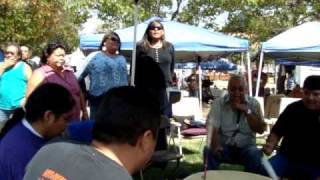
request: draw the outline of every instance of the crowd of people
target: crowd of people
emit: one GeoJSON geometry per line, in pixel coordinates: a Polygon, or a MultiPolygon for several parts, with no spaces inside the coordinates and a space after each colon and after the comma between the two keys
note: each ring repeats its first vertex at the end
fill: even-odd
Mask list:
{"type": "MultiPolygon", "coordinates": [[[[85,179],[115,179],[131,179],[132,174],[146,165],[149,161],[155,149],[167,149],[166,130],[168,126],[168,119],[172,114],[167,92],[168,87],[172,85],[172,77],[175,63],[173,45],[164,39],[164,29],[160,21],[153,21],[148,25],[144,37],[137,45],[137,61],[135,87],[129,85],[126,59],[121,54],[121,40],[117,33],[110,31],[106,33],[102,40],[98,51],[92,53],[87,57],[88,63],[77,79],[74,73],[74,68],[66,65],[66,49],[62,43],[49,43],[43,51],[40,63],[36,63],[30,59],[30,47],[9,42],[4,51],[4,60],[0,65],[0,179],[54,179],[58,178],[85,179]],[[48,159],[44,156],[45,163],[49,167],[44,167],[35,155],[42,148],[52,147],[57,154],[50,157],[57,163],[53,169],[54,162],[48,163],[48,159]],[[75,142],[67,142],[66,139],[73,139],[73,134],[85,134],[90,145],[77,146],[75,142]],[[60,161],[72,156],[76,159],[67,160],[70,164],[74,164],[75,160],[80,162],[81,167],[70,165],[70,170],[59,166],[60,161]],[[80,130],[67,132],[75,126],[84,128],[80,130]],[[89,156],[96,159],[90,163],[86,161],[89,156]],[[35,156],[35,161],[30,161],[35,156]]],[[[83,138],[78,140],[86,142],[83,138]]]]}
{"type": "MultiPolygon", "coordinates": [[[[74,69],[66,65],[66,48],[61,43],[49,43],[44,50],[39,64],[30,60],[30,47],[9,42],[4,51],[4,60],[0,66],[0,179],[12,180],[57,179],[112,179],[131,180],[133,174],[147,166],[155,150],[164,150],[168,148],[166,140],[166,130],[169,126],[168,119],[172,117],[171,103],[168,94],[170,87],[175,84],[174,76],[175,54],[174,46],[165,39],[164,27],[160,21],[149,22],[142,40],[137,43],[137,53],[134,86],[130,86],[126,60],[121,53],[121,40],[117,33],[110,31],[103,37],[98,51],[87,55],[88,63],[78,78],[74,75],[74,69]]],[[[320,127],[320,76],[308,76],[303,85],[302,100],[290,104],[279,117],[262,149],[258,149],[256,143],[256,133],[264,133],[266,126],[259,103],[255,98],[248,96],[247,79],[241,75],[232,75],[228,81],[227,94],[213,100],[207,120],[207,127],[210,133],[211,144],[203,150],[203,159],[209,170],[217,170],[222,162],[243,164],[245,171],[269,176],[268,172],[260,162],[264,154],[270,155],[276,152],[270,159],[270,163],[279,177],[307,179],[320,179],[320,151],[319,147],[320,127]]],[[[190,86],[191,96],[197,96],[199,77],[195,70],[186,80],[190,86]]]]}

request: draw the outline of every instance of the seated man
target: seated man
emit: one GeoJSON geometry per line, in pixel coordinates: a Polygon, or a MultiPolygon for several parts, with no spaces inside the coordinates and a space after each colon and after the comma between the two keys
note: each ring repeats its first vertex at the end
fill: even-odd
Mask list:
{"type": "Polygon", "coordinates": [[[300,179],[315,179],[320,177],[320,117],[320,76],[308,76],[304,82],[303,91],[303,96],[302,100],[293,103],[287,106],[287,107],[282,113],[273,127],[265,145],[262,150],[268,155],[271,154],[280,140],[282,139],[279,152],[269,160],[270,161],[277,175],[281,177],[292,177],[300,179]]]}
{"type": "Polygon", "coordinates": [[[39,179],[90,179],[94,180],[98,179],[111,180],[132,180],[131,174],[132,174],[145,166],[152,156],[156,143],[157,133],[159,128],[161,115],[159,106],[155,104],[153,98],[149,96],[144,92],[134,87],[125,86],[115,88],[108,91],[103,98],[102,102],[97,112],[92,134],[93,139],[91,145],[79,144],[68,142],[58,142],[50,144],[44,147],[37,153],[28,166],[24,179],[28,180],[39,179]]]}
{"type": "Polygon", "coordinates": [[[246,95],[247,91],[246,81],[241,75],[235,75],[230,77],[228,84],[228,94],[215,100],[212,105],[209,113],[207,122],[209,131],[209,133],[212,127],[212,138],[210,147],[204,150],[204,158],[207,158],[208,168],[209,170],[213,170],[217,169],[221,162],[234,163],[239,163],[245,166],[245,170],[251,172],[259,172],[261,167],[261,151],[257,149],[255,141],[255,134],[264,132],[266,125],[263,120],[260,106],[257,100],[246,95]]]}
{"type": "Polygon", "coordinates": [[[28,98],[25,106],[25,110],[19,109],[15,111],[12,118],[8,121],[6,123],[0,134],[0,180],[21,180],[25,173],[25,169],[28,163],[40,148],[49,140],[59,135],[63,132],[71,118],[75,104],[75,102],[72,96],[67,89],[57,84],[49,83],[38,86],[35,90],[28,98]]]}

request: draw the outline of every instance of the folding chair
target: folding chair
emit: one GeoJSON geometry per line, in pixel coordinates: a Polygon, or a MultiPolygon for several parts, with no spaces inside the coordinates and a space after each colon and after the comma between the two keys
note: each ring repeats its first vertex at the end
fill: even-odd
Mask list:
{"type": "Polygon", "coordinates": [[[173,123],[171,123],[170,134],[170,140],[174,142],[174,137],[177,137],[178,141],[179,148],[179,152],[182,156],[183,155],[181,143],[182,138],[187,139],[196,138],[200,138],[205,139],[205,137],[207,133],[205,126],[205,121],[202,117],[202,114],[200,108],[199,99],[195,97],[183,97],[180,101],[174,104],[173,104],[172,108],[173,116],[173,123]],[[203,126],[203,128],[186,128],[186,126],[198,126],[196,125],[203,126]]]}

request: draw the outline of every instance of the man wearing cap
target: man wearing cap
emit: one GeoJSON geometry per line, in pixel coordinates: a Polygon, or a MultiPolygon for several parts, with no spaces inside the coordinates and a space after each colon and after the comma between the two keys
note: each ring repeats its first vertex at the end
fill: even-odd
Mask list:
{"type": "Polygon", "coordinates": [[[279,117],[276,123],[273,127],[270,134],[267,139],[266,143],[263,148],[263,151],[268,155],[270,155],[276,147],[280,140],[282,140],[279,150],[276,155],[271,158],[270,161],[276,173],[280,177],[284,177],[304,179],[315,179],[320,177],[320,76],[308,76],[304,82],[302,100],[293,103],[287,106],[287,107],[279,117]]]}

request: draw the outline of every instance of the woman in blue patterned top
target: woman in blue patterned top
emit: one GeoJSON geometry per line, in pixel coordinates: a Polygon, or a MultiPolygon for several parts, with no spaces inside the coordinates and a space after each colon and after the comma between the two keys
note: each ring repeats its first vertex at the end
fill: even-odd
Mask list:
{"type": "Polygon", "coordinates": [[[121,45],[120,37],[115,32],[111,31],[106,33],[101,42],[99,49],[100,51],[93,55],[89,55],[89,62],[79,78],[79,81],[83,81],[86,76],[89,76],[90,81],[89,86],[89,92],[88,97],[90,109],[90,120],[95,118],[96,111],[102,99],[102,95],[107,92],[110,88],[121,86],[128,85],[128,78],[126,62],[124,56],[120,55],[120,51],[121,45]]]}

